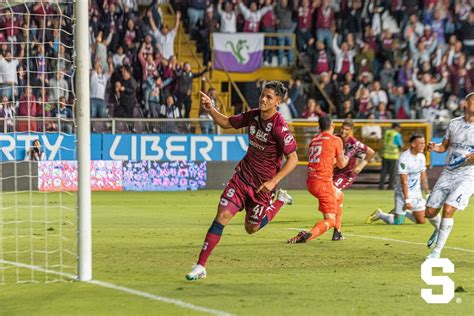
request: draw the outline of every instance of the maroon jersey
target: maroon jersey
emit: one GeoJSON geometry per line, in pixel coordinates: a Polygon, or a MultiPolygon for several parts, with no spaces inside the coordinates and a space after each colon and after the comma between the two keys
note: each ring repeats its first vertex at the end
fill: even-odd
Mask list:
{"type": "Polygon", "coordinates": [[[334,176],[343,174],[349,176],[355,177],[354,169],[356,165],[358,158],[362,158],[364,154],[366,154],[367,150],[367,146],[350,135],[348,139],[343,145],[345,154],[349,159],[348,163],[346,167],[342,169],[336,168],[334,174],[336,175],[334,176]]]}
{"type": "Polygon", "coordinates": [[[239,163],[235,169],[240,178],[248,185],[257,188],[263,183],[271,179],[277,174],[281,167],[283,155],[288,155],[297,149],[296,141],[290,132],[287,124],[281,114],[277,112],[273,117],[267,120],[260,119],[260,110],[255,109],[229,118],[229,121],[232,127],[237,129],[248,126],[249,147],[245,156],[239,163]]]}

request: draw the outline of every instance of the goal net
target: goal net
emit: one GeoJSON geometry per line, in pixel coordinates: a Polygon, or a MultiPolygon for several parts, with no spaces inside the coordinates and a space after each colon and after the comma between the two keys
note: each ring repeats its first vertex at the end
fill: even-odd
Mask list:
{"type": "Polygon", "coordinates": [[[77,275],[77,167],[74,81],[75,62],[74,29],[74,0],[25,1],[11,1],[5,0],[0,2],[0,234],[0,283],[54,282],[67,280],[77,275]]]}

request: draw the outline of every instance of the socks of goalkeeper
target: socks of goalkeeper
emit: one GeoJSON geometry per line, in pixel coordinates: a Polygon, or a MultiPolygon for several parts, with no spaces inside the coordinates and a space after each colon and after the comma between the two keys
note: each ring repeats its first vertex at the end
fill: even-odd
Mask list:
{"type": "Polygon", "coordinates": [[[341,190],[337,195],[336,207],[336,211],[335,230],[336,228],[339,232],[341,230],[342,220],[342,216],[343,210],[342,205],[343,207],[344,194],[341,190]]]}
{"type": "Polygon", "coordinates": [[[225,226],[214,220],[209,229],[207,234],[197,263],[200,265],[205,266],[208,259],[213,250],[220,240],[225,226]]]}
{"type": "Polygon", "coordinates": [[[452,218],[442,218],[441,223],[439,231],[439,235],[437,239],[436,244],[433,251],[440,253],[444,247],[446,242],[453,227],[454,223],[454,219],[452,218]]]}
{"type": "Polygon", "coordinates": [[[394,216],[393,214],[389,214],[382,212],[379,215],[379,219],[383,220],[386,223],[390,225],[393,225],[394,223],[394,216]]]}
{"type": "Polygon", "coordinates": [[[440,214],[436,214],[438,215],[432,218],[428,218],[429,222],[433,225],[435,229],[439,230],[440,228],[441,221],[441,217],[440,214]]]}
{"type": "Polygon", "coordinates": [[[310,231],[311,235],[312,233],[311,237],[308,238],[308,241],[318,237],[327,231],[335,226],[335,221],[332,219],[324,219],[316,224],[310,231]]]}
{"type": "Polygon", "coordinates": [[[268,206],[265,212],[266,214],[261,221],[259,225],[259,230],[266,226],[274,218],[285,203],[284,202],[277,199],[276,198],[275,202],[268,206]]]}

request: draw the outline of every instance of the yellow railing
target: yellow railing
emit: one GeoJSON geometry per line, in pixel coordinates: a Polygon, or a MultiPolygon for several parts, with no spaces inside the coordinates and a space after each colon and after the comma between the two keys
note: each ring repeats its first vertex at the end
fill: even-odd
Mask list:
{"type": "MultiPolygon", "coordinates": [[[[381,166],[381,152],[383,144],[383,135],[386,129],[392,127],[392,122],[362,121],[355,120],[354,125],[353,135],[360,141],[373,149],[375,152],[374,158],[369,162],[369,166],[381,166]]],[[[313,136],[319,132],[317,121],[295,121],[288,123],[298,143],[298,154],[301,165],[307,164],[307,148],[313,136]]],[[[418,133],[424,135],[427,143],[431,140],[431,131],[432,127],[430,123],[419,121],[415,122],[405,121],[400,123],[404,146],[403,150],[408,148],[409,139],[413,134],[418,133]]],[[[336,134],[342,125],[342,120],[335,120],[336,134]]],[[[430,155],[427,153],[427,165],[430,165],[430,155]]]]}

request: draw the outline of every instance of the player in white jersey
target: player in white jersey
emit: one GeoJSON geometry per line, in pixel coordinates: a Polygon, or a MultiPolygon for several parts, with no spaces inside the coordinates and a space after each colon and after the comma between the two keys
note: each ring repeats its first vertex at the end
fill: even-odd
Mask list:
{"type": "Polygon", "coordinates": [[[456,210],[462,210],[467,207],[470,198],[474,191],[474,92],[470,92],[465,98],[464,111],[464,116],[453,119],[448,126],[445,137],[440,144],[429,143],[429,150],[440,153],[448,151],[446,165],[441,175],[437,181],[432,191],[427,203],[426,216],[430,218],[437,216],[441,207],[443,207],[441,224],[439,228],[435,230],[428,241],[428,247],[434,247],[426,259],[435,258],[439,258],[442,250],[452,229],[454,222],[453,216],[456,210]]]}
{"type": "MultiPolygon", "coordinates": [[[[368,216],[367,221],[368,224],[379,219],[388,224],[395,225],[403,224],[405,216],[415,223],[420,224],[425,223],[425,201],[422,195],[422,191],[427,195],[429,190],[426,172],[426,159],[424,153],[426,142],[424,136],[419,134],[411,135],[410,142],[410,148],[402,153],[399,158],[398,169],[398,176],[394,193],[395,207],[392,213],[385,213],[380,209],[378,209],[368,216]]],[[[430,222],[435,228],[439,226],[440,216],[430,219],[430,222]]]]}

